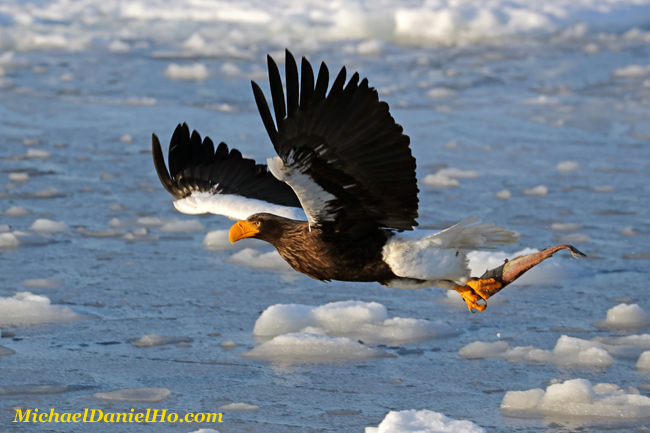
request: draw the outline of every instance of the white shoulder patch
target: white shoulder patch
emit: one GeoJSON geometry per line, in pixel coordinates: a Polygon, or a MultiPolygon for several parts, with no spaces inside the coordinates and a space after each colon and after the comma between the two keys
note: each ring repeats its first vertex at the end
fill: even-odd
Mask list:
{"type": "Polygon", "coordinates": [[[292,154],[289,154],[286,165],[280,157],[267,158],[267,162],[269,169],[274,177],[288,184],[294,191],[298,197],[304,211],[310,224],[310,227],[320,221],[334,221],[334,212],[338,209],[332,209],[330,205],[331,201],[336,200],[336,197],[326,191],[315,182],[309,175],[305,174],[305,167],[293,161],[292,154]]]}
{"type": "Polygon", "coordinates": [[[215,194],[208,192],[201,192],[195,191],[189,196],[185,198],[174,202],[175,208],[180,212],[188,214],[196,214],[211,213],[225,216],[234,220],[243,220],[253,214],[263,212],[272,214],[296,220],[306,220],[305,214],[302,209],[291,207],[272,204],[261,200],[251,199],[236,195],[230,194],[215,194]]]}

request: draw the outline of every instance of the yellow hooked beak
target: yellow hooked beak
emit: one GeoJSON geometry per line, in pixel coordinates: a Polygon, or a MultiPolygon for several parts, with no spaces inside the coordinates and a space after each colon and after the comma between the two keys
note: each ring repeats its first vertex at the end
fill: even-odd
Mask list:
{"type": "Polygon", "coordinates": [[[254,236],[255,234],[260,233],[256,226],[252,223],[248,222],[244,220],[240,220],[232,226],[229,232],[229,239],[231,243],[233,243],[241,239],[254,236]]]}

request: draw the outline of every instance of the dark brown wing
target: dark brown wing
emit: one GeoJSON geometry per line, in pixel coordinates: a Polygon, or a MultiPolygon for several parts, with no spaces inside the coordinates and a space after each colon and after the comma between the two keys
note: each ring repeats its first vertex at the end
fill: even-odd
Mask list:
{"type": "Polygon", "coordinates": [[[417,225],[418,191],[415,171],[416,163],[409,147],[409,138],[391,116],[387,103],[379,101],[377,92],[355,73],[345,87],[346,69],[342,68],[327,95],[329,73],[325,63],[321,65],[315,84],[312,67],[306,59],[302,58],[302,79],[299,84],[297,65],[291,53],[286,51],[286,103],[281,79],[276,63],[268,56],[269,79],[277,129],[263,93],[256,83],[251,83],[261,117],[278,155],[269,167],[275,176],[291,185],[298,196],[311,225],[327,225],[343,232],[375,227],[410,230],[417,225]]]}
{"type": "Polygon", "coordinates": [[[266,165],[256,164],[254,160],[245,158],[235,149],[229,150],[227,145],[221,142],[215,151],[212,141],[207,136],[203,141],[196,130],[190,136],[189,127],[185,124],[178,125],[171,139],[169,150],[169,172],[165,164],[160,143],[156,135],[152,134],[152,150],[155,167],[162,185],[178,200],[189,196],[195,191],[224,195],[234,195],[278,205],[293,207],[300,207],[300,202],[291,188],[283,182],[278,181],[267,169],[266,165]]]}

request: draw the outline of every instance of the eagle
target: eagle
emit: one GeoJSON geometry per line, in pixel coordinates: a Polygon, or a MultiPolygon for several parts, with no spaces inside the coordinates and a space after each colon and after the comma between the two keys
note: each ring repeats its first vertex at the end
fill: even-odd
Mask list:
{"type": "Polygon", "coordinates": [[[216,148],[211,140],[179,123],[170,140],[167,169],[158,137],[152,134],[152,149],[154,164],[162,185],[176,200],[173,205],[181,212],[190,214],[215,213],[237,220],[228,233],[231,243],[246,238],[256,238],[270,243],[293,269],[319,281],[377,282],[386,287],[406,289],[438,287],[459,292],[470,310],[485,311],[488,298],[505,284],[498,271],[483,278],[470,277],[467,254],[470,250],[499,247],[517,242],[517,233],[471,216],[442,231],[416,230],[418,213],[418,189],[416,175],[416,161],[411,152],[409,138],[390,114],[388,103],[379,100],[377,91],[356,73],[346,82],[346,67],[341,69],[331,86],[328,67],[322,62],[316,77],[309,61],[302,57],[300,74],[294,56],[286,50],[286,96],[278,66],[271,56],[267,57],[273,113],[260,86],[252,81],[253,95],[264,126],[277,155],[261,165],[222,142],[216,148]]]}

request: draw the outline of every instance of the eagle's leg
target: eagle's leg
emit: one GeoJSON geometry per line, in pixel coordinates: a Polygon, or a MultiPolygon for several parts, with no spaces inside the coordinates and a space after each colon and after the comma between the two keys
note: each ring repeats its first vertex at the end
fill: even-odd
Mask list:
{"type": "Polygon", "coordinates": [[[465,286],[456,285],[455,289],[463,298],[467,304],[470,311],[474,310],[483,311],[487,308],[487,303],[479,304],[478,301],[482,300],[487,301],[487,299],[499,289],[502,285],[493,278],[486,279],[470,278],[465,286]]]}

